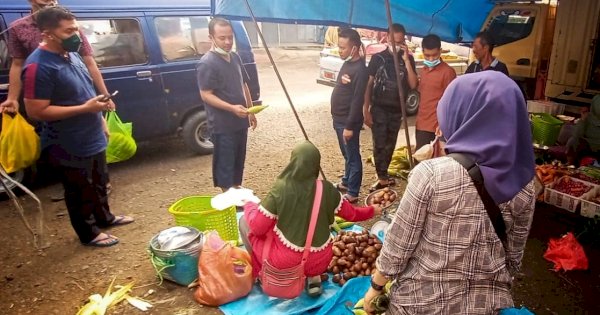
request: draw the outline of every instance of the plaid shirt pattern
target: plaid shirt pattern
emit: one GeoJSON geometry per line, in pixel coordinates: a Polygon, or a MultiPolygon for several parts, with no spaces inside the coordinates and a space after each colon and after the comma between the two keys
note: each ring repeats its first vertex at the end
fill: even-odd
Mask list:
{"type": "Polygon", "coordinates": [[[533,181],[528,184],[510,201],[499,206],[506,224],[508,239],[504,245],[497,236],[477,191],[465,169],[449,156],[422,162],[412,171],[407,188],[392,222],[387,231],[383,247],[377,262],[377,269],[389,278],[396,280],[391,290],[392,304],[388,313],[395,314],[493,314],[503,308],[512,307],[513,303],[510,290],[514,273],[518,272],[533,217],[535,202],[533,181]]]}

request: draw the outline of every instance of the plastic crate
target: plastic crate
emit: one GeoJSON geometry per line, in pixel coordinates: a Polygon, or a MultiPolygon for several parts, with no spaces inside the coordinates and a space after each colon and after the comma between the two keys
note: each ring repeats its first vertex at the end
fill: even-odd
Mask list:
{"type": "Polygon", "coordinates": [[[592,187],[592,189],[586,193],[579,197],[574,196],[560,192],[552,188],[557,184],[566,177],[560,177],[555,183],[550,185],[545,188],[544,193],[544,202],[555,206],[559,208],[564,209],[570,212],[575,213],[578,207],[584,199],[588,199],[598,188],[598,186],[572,177],[570,179],[574,181],[578,181],[592,187]]]}
{"type": "Polygon", "coordinates": [[[542,145],[550,146],[555,144],[558,138],[561,129],[564,122],[560,120],[555,118],[551,115],[547,114],[536,114],[531,117],[532,123],[532,127],[533,139],[534,143],[542,145]]]}
{"type": "Polygon", "coordinates": [[[585,217],[592,218],[595,216],[600,216],[600,204],[593,202],[589,201],[594,197],[600,195],[600,187],[594,187],[596,188],[592,189],[592,193],[588,194],[588,198],[585,198],[581,203],[581,215],[585,217]]]}
{"type": "Polygon", "coordinates": [[[565,109],[565,105],[563,104],[547,101],[543,101],[535,100],[537,101],[527,100],[527,106],[528,112],[533,113],[545,113],[553,115],[558,115],[563,114],[565,109]]]}
{"type": "Polygon", "coordinates": [[[236,215],[236,206],[221,210],[212,209],[211,202],[212,197],[206,196],[191,196],[180,200],[173,204],[168,210],[174,217],[178,226],[191,226],[203,232],[211,230],[216,230],[221,238],[226,241],[230,241],[237,242],[239,238],[238,225],[236,215]]]}

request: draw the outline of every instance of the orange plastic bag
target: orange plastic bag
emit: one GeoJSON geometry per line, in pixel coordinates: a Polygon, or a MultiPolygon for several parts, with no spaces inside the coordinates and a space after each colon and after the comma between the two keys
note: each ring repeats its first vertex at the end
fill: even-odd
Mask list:
{"type": "Polygon", "coordinates": [[[28,167],[34,164],[40,156],[40,140],[33,127],[18,113],[13,116],[3,112],[2,117],[2,130],[0,133],[0,163],[7,173],[11,173],[28,167]]]}
{"type": "Polygon", "coordinates": [[[582,247],[572,233],[570,232],[560,238],[556,239],[550,239],[548,248],[544,255],[544,258],[554,263],[554,270],[558,271],[563,268],[565,271],[578,269],[583,270],[588,270],[588,260],[582,247]]]}
{"type": "Polygon", "coordinates": [[[196,301],[202,304],[210,306],[217,306],[231,302],[248,295],[252,288],[253,284],[251,261],[250,255],[244,250],[234,247],[230,243],[224,242],[215,231],[208,233],[202,250],[200,254],[198,266],[199,272],[199,286],[194,295],[196,301]]]}

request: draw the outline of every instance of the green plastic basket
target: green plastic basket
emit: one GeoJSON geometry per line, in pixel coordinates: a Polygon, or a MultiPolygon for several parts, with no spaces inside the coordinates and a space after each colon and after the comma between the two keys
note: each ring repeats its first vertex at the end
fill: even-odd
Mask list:
{"type": "Polygon", "coordinates": [[[224,210],[216,210],[211,207],[211,202],[212,197],[206,196],[191,196],[182,199],[173,204],[168,210],[173,215],[178,226],[191,226],[203,232],[211,230],[216,230],[222,239],[228,241],[238,241],[239,237],[238,227],[236,215],[236,207],[233,206],[224,210]]]}
{"type": "Polygon", "coordinates": [[[564,122],[556,118],[551,115],[542,113],[533,115],[532,119],[533,135],[533,141],[538,144],[550,146],[555,144],[558,138],[561,129],[564,122]]]}

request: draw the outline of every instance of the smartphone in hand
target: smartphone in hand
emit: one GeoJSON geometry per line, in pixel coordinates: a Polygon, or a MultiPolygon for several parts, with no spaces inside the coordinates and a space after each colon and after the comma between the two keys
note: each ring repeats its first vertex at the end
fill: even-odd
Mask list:
{"type": "Polygon", "coordinates": [[[115,90],[112,94],[106,95],[99,101],[103,102],[107,102],[111,99],[118,94],[119,91],[117,90],[115,90]]]}

